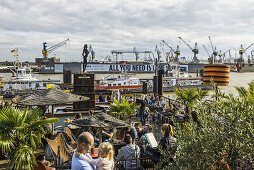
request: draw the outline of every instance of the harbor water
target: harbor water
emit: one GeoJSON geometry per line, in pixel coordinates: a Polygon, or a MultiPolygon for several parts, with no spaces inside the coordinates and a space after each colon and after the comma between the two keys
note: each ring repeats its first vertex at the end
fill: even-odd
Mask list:
{"type": "MultiPolygon", "coordinates": [[[[254,72],[246,72],[242,73],[236,72],[230,72],[229,85],[230,86],[220,86],[221,91],[225,93],[231,93],[235,95],[237,95],[237,90],[236,92],[235,86],[241,87],[240,86],[247,88],[248,87],[248,83],[254,80],[254,72]]],[[[62,83],[63,81],[63,74],[35,74],[35,77],[39,80],[60,80],[62,83]]],[[[155,74],[149,73],[151,74],[147,74],[139,73],[141,74],[136,74],[139,79],[152,79],[154,75],[155,74]]],[[[11,78],[11,73],[2,73],[3,79],[2,81],[9,81],[11,78]]],[[[104,77],[111,75],[109,74],[95,74],[95,80],[99,80],[103,78],[104,77]]],[[[191,76],[193,77],[196,75],[192,73],[191,76]]],[[[117,77],[117,75],[113,75],[116,77],[117,77]]]]}

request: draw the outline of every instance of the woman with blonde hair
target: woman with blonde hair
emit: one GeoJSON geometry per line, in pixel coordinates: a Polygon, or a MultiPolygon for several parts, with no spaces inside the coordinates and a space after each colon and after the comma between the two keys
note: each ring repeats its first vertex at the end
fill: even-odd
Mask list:
{"type": "MultiPolygon", "coordinates": [[[[161,127],[161,132],[163,136],[160,140],[159,145],[160,149],[166,152],[169,152],[171,156],[172,157],[168,159],[168,163],[174,162],[176,150],[177,150],[176,142],[176,138],[173,137],[173,127],[169,124],[163,124],[161,127]]],[[[148,146],[147,150],[153,153],[152,157],[151,157],[154,162],[157,163],[161,159],[163,159],[163,155],[160,153],[158,148],[149,148],[148,146]]]]}
{"type": "Polygon", "coordinates": [[[114,166],[113,156],[114,154],[113,147],[111,143],[107,142],[104,142],[99,145],[99,158],[95,159],[91,159],[87,157],[87,156],[80,153],[76,152],[75,156],[86,161],[91,164],[96,166],[96,170],[113,170],[114,166]]]}

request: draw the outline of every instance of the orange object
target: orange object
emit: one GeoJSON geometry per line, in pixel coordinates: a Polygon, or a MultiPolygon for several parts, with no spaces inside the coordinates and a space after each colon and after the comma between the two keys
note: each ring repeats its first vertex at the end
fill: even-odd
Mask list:
{"type": "Polygon", "coordinates": [[[229,84],[229,79],[230,67],[229,65],[225,65],[216,64],[212,65],[208,65],[204,66],[204,77],[203,79],[204,85],[209,85],[211,84],[210,79],[212,78],[215,83],[220,86],[228,86],[229,84]]]}
{"type": "Polygon", "coordinates": [[[99,156],[99,148],[95,148],[91,149],[90,157],[91,156],[93,158],[98,158],[99,156]]]}

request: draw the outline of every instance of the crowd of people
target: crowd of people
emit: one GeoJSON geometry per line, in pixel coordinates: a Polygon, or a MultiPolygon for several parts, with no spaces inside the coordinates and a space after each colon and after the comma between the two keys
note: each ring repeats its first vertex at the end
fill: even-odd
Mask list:
{"type": "MultiPolygon", "coordinates": [[[[116,128],[104,129],[101,132],[101,142],[99,136],[96,132],[84,132],[78,137],[78,141],[77,148],[74,153],[72,159],[72,169],[84,169],[88,170],[101,169],[111,169],[115,168],[124,169],[142,169],[143,166],[145,166],[139,158],[146,158],[150,159],[154,163],[156,164],[165,157],[161,154],[160,149],[164,150],[169,152],[171,157],[169,158],[167,163],[162,164],[163,167],[170,163],[174,162],[176,150],[176,139],[173,135],[173,129],[172,125],[168,124],[162,124],[161,129],[162,136],[157,145],[153,147],[152,140],[148,137],[153,135],[153,127],[151,124],[147,124],[147,120],[151,120],[155,124],[157,120],[156,116],[157,112],[156,109],[150,118],[150,111],[147,106],[161,107],[165,107],[165,103],[162,97],[152,95],[148,96],[142,95],[137,100],[133,95],[125,99],[129,102],[139,106],[137,114],[140,118],[140,122],[137,122],[124,131],[124,135],[121,141],[121,147],[114,147],[113,142],[113,137],[116,133],[116,128]],[[95,159],[91,157],[90,153],[93,147],[99,148],[99,157],[95,159]]],[[[102,94],[99,95],[98,100],[100,102],[110,101],[117,100],[121,100],[121,95],[118,93],[114,93],[106,97],[102,94]]]]}
{"type": "Polygon", "coordinates": [[[153,133],[151,125],[147,124],[144,126],[139,122],[135,122],[134,126],[130,126],[125,132],[125,134],[122,140],[123,146],[116,152],[113,147],[112,143],[104,139],[102,143],[99,144],[99,157],[95,159],[91,157],[90,153],[94,145],[95,140],[93,135],[88,132],[84,132],[78,137],[78,141],[77,148],[74,153],[72,159],[72,170],[94,170],[96,169],[101,170],[108,169],[112,169],[116,166],[126,169],[142,169],[142,166],[144,166],[140,160],[143,157],[150,158],[154,163],[158,163],[161,158],[162,160],[164,156],[160,153],[160,149],[170,152],[171,157],[168,160],[167,164],[173,162],[175,158],[176,148],[176,138],[173,137],[173,127],[168,124],[163,124],[161,127],[162,138],[161,138],[157,147],[152,147],[151,142],[148,135],[153,133]],[[119,153],[115,156],[114,153],[119,153]]]}

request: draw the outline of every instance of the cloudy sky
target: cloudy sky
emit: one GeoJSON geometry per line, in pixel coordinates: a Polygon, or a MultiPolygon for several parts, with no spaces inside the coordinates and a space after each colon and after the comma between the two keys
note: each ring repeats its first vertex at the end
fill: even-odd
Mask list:
{"type": "MultiPolygon", "coordinates": [[[[149,50],[154,51],[156,43],[159,46],[161,51],[169,52],[169,48],[164,46],[163,50],[160,45],[161,40],[165,40],[168,44],[174,48],[178,44],[180,45],[181,55],[187,57],[191,58],[193,55],[190,49],[176,38],[180,36],[192,46],[197,42],[200,49],[199,58],[207,58],[207,55],[202,45],[204,44],[212,52],[209,41],[208,36],[211,36],[213,42],[216,47],[223,52],[233,47],[238,50],[241,43],[245,48],[254,41],[254,0],[137,0],[48,0],[0,0],[0,61],[11,61],[15,59],[10,52],[13,48],[18,48],[19,52],[20,60],[25,61],[25,60],[34,61],[35,58],[42,57],[41,51],[43,42],[47,42],[49,47],[69,38],[68,44],[61,47],[49,54],[49,58],[55,56],[63,61],[82,61],[81,53],[84,43],[91,44],[96,54],[96,59],[103,60],[107,55],[111,55],[111,50],[131,50],[134,46],[139,50],[149,50]]],[[[133,55],[126,57],[126,59],[134,59],[133,55]]],[[[231,55],[235,56],[235,51],[232,49],[231,55]]],[[[246,52],[249,54],[253,47],[246,52]]],[[[139,56],[142,60],[143,55],[139,56]]]]}

